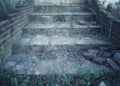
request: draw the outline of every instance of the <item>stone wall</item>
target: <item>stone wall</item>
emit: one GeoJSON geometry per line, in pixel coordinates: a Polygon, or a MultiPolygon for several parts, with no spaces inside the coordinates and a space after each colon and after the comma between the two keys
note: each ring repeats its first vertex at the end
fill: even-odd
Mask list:
{"type": "Polygon", "coordinates": [[[11,52],[11,45],[12,41],[19,37],[20,36],[22,31],[21,28],[23,28],[23,26],[27,24],[29,20],[28,19],[28,14],[29,14],[33,11],[33,7],[32,4],[28,4],[23,6],[19,6],[15,9],[15,13],[13,13],[9,15],[8,14],[8,19],[1,22],[0,23],[0,64],[1,62],[3,57],[5,57],[5,56],[10,54],[11,52]]]}
{"type": "Polygon", "coordinates": [[[97,0],[89,0],[89,6],[91,7],[92,11],[96,13],[96,19],[101,26],[102,26],[103,30],[107,35],[110,40],[115,44],[120,44],[120,20],[117,19],[112,16],[111,15],[111,14],[103,9],[101,9],[97,2],[97,0]]]}

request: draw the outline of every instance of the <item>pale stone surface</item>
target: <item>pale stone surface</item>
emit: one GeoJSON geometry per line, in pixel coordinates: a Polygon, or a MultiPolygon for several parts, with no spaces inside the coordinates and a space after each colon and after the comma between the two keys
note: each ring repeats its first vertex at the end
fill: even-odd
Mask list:
{"type": "Polygon", "coordinates": [[[117,63],[118,64],[120,65],[120,53],[116,53],[113,58],[114,58],[114,59],[117,63]]]}
{"type": "Polygon", "coordinates": [[[97,64],[104,65],[106,61],[106,59],[101,57],[97,57],[94,59],[92,60],[97,64]]]}
{"type": "Polygon", "coordinates": [[[42,15],[40,16],[44,15],[42,16],[50,18],[49,17],[51,16],[58,15],[62,15],[69,16],[67,15],[71,16],[76,15],[81,16],[85,16],[89,15],[87,16],[95,15],[95,14],[88,12],[66,12],[54,13],[39,13],[35,12],[37,13],[32,13],[31,15],[39,16],[42,15]]]}
{"type": "MultiPolygon", "coordinates": [[[[84,73],[88,73],[88,71],[93,74],[102,74],[104,70],[109,71],[110,71],[109,69],[104,66],[102,66],[98,65],[86,60],[83,61],[82,64],[78,64],[80,63],[74,60],[72,61],[73,62],[69,61],[69,56],[68,58],[67,54],[63,54],[63,55],[61,54],[57,55],[57,59],[53,60],[52,59],[50,60],[44,60],[40,61],[38,57],[30,55],[22,54],[17,54],[15,55],[10,56],[12,57],[7,57],[9,58],[5,61],[4,61],[5,63],[3,67],[5,68],[9,68],[9,67],[13,69],[17,74],[27,74],[25,73],[30,74],[77,74],[77,71],[81,70],[83,74],[84,73]],[[12,64],[15,63],[16,63],[16,65],[12,66],[8,64],[12,64]]],[[[84,59],[82,56],[80,60],[84,59]]]]}
{"type": "Polygon", "coordinates": [[[120,67],[113,61],[109,58],[107,58],[107,62],[116,72],[120,72],[120,67]]]}
{"type": "Polygon", "coordinates": [[[63,36],[50,36],[38,35],[36,36],[32,36],[28,38],[29,37],[23,37],[19,39],[20,40],[16,42],[15,45],[19,44],[22,45],[72,45],[79,44],[77,45],[81,44],[79,45],[87,44],[85,45],[90,44],[109,44],[109,42],[107,42],[104,40],[99,40],[88,37],[78,38],[80,37],[73,38],[75,37],[63,36]]]}
{"type": "Polygon", "coordinates": [[[106,86],[106,85],[103,81],[98,85],[101,86],[106,86]]]}
{"type": "MultiPolygon", "coordinates": [[[[3,62],[3,68],[8,69],[6,68],[11,68],[18,74],[77,74],[80,70],[85,74],[89,72],[96,75],[100,74],[100,75],[104,73],[104,71],[108,71],[111,72],[111,70],[103,65],[98,65],[93,62],[87,60],[83,57],[81,48],[87,46],[94,46],[98,45],[98,46],[111,44],[110,43],[103,34],[99,33],[101,27],[94,21],[95,15],[94,13],[89,10],[85,8],[86,4],[82,4],[85,6],[81,6],[77,5],[77,0],[62,0],[62,4],[66,4],[65,7],[61,4],[60,0],[40,0],[35,2],[39,3],[38,7],[36,6],[38,9],[31,14],[29,16],[30,23],[23,28],[23,33],[21,37],[13,43],[12,47],[12,55],[6,58],[3,62]],[[43,8],[39,7],[40,3],[41,5],[45,4],[43,8]],[[53,9],[46,9],[50,6],[53,6],[53,9]],[[56,8],[62,10],[60,12],[56,11],[56,8]],[[55,4],[60,6],[57,8],[57,5],[54,9],[55,4]],[[73,5],[69,4],[74,1],[73,5]],[[50,5],[46,7],[48,3],[50,5]],[[78,7],[81,9],[78,11],[78,7]],[[44,11],[39,11],[42,9],[44,11]],[[49,11],[51,10],[52,12],[49,11]],[[78,45],[80,46],[75,46],[78,45]]],[[[88,55],[91,55],[96,56],[97,51],[95,50],[90,49],[87,51],[91,54],[88,55]]],[[[83,0],[79,0],[79,3],[83,3],[85,1],[83,0]]]]}
{"type": "Polygon", "coordinates": [[[10,61],[7,63],[6,63],[5,67],[14,67],[16,64],[16,62],[10,61]]]}
{"type": "Polygon", "coordinates": [[[83,3],[85,1],[83,0],[78,1],[80,0],[35,0],[35,3],[38,4],[46,4],[50,3],[51,4],[55,4],[60,5],[62,2],[62,4],[67,3],[69,4],[70,2],[71,4],[74,3],[72,4],[77,3],[83,3]]]}
{"type": "Polygon", "coordinates": [[[88,52],[90,57],[95,58],[97,57],[98,50],[96,49],[88,49],[88,51],[86,52],[88,52]]]}
{"type": "Polygon", "coordinates": [[[88,73],[89,72],[95,75],[100,74],[100,76],[103,72],[104,74],[104,70],[105,71],[111,72],[111,70],[108,70],[110,69],[102,65],[98,65],[89,61],[86,60],[81,66],[80,69],[81,67],[82,72],[87,72],[88,73]]]}
{"type": "Polygon", "coordinates": [[[100,26],[98,25],[88,25],[90,26],[83,25],[79,25],[73,22],[72,23],[73,27],[71,27],[71,22],[61,22],[63,23],[59,22],[51,23],[47,23],[43,24],[38,22],[31,22],[33,23],[29,23],[25,28],[32,28],[33,29],[42,28],[46,29],[49,28],[53,29],[54,28],[62,28],[60,29],[65,28],[70,28],[68,29],[73,28],[88,28],[86,27],[93,28],[100,28],[100,26]]]}
{"type": "Polygon", "coordinates": [[[109,58],[113,55],[112,54],[111,52],[106,52],[105,50],[104,55],[104,57],[109,58]]]}

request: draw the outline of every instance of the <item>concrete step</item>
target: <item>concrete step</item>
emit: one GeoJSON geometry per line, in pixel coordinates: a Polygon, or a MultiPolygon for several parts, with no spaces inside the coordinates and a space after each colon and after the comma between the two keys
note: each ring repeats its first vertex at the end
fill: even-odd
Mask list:
{"type": "Polygon", "coordinates": [[[90,12],[90,10],[88,6],[86,5],[78,5],[80,6],[68,5],[69,6],[65,5],[54,5],[46,4],[48,5],[44,4],[46,5],[35,5],[34,8],[34,12],[47,13],[51,13],[58,12],[56,13],[63,12],[90,12]]]}
{"type": "Polygon", "coordinates": [[[79,73],[79,72],[84,74],[88,74],[88,70],[90,74],[97,75],[99,74],[100,76],[104,73],[108,71],[112,71],[110,69],[102,65],[98,65],[89,61],[84,58],[83,58],[81,51],[75,51],[77,50],[73,51],[75,50],[67,51],[65,50],[61,52],[56,52],[52,51],[52,53],[50,52],[46,53],[48,54],[42,55],[43,54],[42,52],[40,56],[36,56],[28,54],[14,54],[10,56],[5,60],[4,59],[4,63],[2,67],[5,69],[9,69],[7,68],[13,69],[13,71],[17,74],[29,74],[36,75],[40,74],[47,75],[66,74],[73,74],[78,75],[79,73]],[[48,57],[53,59],[41,60],[40,57],[48,57]],[[57,58],[53,58],[54,55],[57,58]]]}
{"type": "Polygon", "coordinates": [[[93,22],[84,22],[87,24],[83,25],[82,25],[74,23],[71,24],[70,22],[66,22],[60,23],[61,22],[51,23],[43,24],[36,22],[32,22],[34,23],[29,23],[28,25],[23,28],[23,36],[24,34],[35,35],[40,35],[53,36],[51,35],[55,36],[53,35],[64,36],[79,36],[83,37],[81,35],[87,36],[88,34],[93,33],[91,34],[96,34],[97,32],[97,36],[100,32],[101,34],[101,27],[95,22],[91,23],[93,22]]]}
{"type": "Polygon", "coordinates": [[[57,5],[77,5],[84,4],[88,4],[88,0],[41,0],[43,1],[39,0],[35,0],[35,4],[41,4],[39,5],[44,4],[57,5]]]}
{"type": "Polygon", "coordinates": [[[77,21],[82,19],[92,21],[96,20],[96,15],[94,13],[88,12],[63,12],[65,13],[61,12],[59,13],[33,13],[29,16],[30,22],[37,21],[42,22],[40,23],[53,22],[58,22],[56,21],[62,22],[73,21],[77,21]]]}
{"type": "Polygon", "coordinates": [[[36,3],[33,5],[37,6],[35,5],[48,6],[79,6],[88,5],[88,3],[86,2],[80,3],[76,2],[78,3],[74,2],[76,3],[72,2],[74,3],[60,3],[56,4],[52,3],[36,3]]]}
{"type": "Polygon", "coordinates": [[[51,36],[39,35],[33,36],[27,35],[25,35],[23,36],[14,42],[12,46],[13,47],[12,49],[12,53],[29,53],[29,54],[34,52],[35,55],[37,51],[38,52],[42,52],[41,51],[43,52],[49,50],[49,49],[52,50],[59,49],[57,50],[62,49],[64,50],[65,48],[67,49],[71,49],[69,48],[76,46],[74,45],[78,45],[77,48],[78,46],[81,50],[82,46],[84,48],[92,47],[96,47],[108,45],[111,43],[107,41],[107,38],[106,40],[104,36],[104,39],[102,36],[98,36],[98,38],[96,35],[96,39],[93,35],[92,38],[90,35],[86,36],[73,37],[67,36],[51,36]]]}

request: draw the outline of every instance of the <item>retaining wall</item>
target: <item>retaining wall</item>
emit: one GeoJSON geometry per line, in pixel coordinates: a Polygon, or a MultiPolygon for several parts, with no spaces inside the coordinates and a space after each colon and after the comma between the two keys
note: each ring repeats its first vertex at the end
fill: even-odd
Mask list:
{"type": "Polygon", "coordinates": [[[21,34],[22,30],[21,30],[24,26],[25,25],[29,22],[28,15],[29,14],[33,11],[33,7],[32,4],[28,4],[23,6],[19,6],[15,9],[15,13],[13,13],[9,15],[8,14],[8,19],[1,22],[0,23],[0,64],[1,62],[3,57],[5,57],[5,56],[10,54],[11,52],[11,45],[12,41],[13,41],[18,38],[21,34]]]}
{"type": "Polygon", "coordinates": [[[89,5],[91,8],[96,14],[96,19],[101,26],[102,26],[103,30],[111,41],[112,41],[113,44],[118,44],[119,46],[120,42],[120,20],[119,20],[115,18],[108,12],[103,9],[102,10],[100,6],[97,2],[97,0],[87,0],[89,1],[89,5]]]}

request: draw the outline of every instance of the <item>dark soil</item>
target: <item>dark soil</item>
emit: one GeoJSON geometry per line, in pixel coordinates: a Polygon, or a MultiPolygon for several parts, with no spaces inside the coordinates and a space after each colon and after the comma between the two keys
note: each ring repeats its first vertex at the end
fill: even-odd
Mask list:
{"type": "Polygon", "coordinates": [[[61,75],[56,75],[58,74],[54,75],[18,75],[13,73],[12,70],[6,70],[8,71],[2,70],[0,72],[0,86],[99,86],[99,84],[103,81],[106,85],[107,86],[120,86],[120,74],[117,73],[113,74],[104,74],[103,76],[99,77],[91,75],[90,76],[86,75],[76,75],[78,74],[74,75],[67,74],[61,75]]]}

